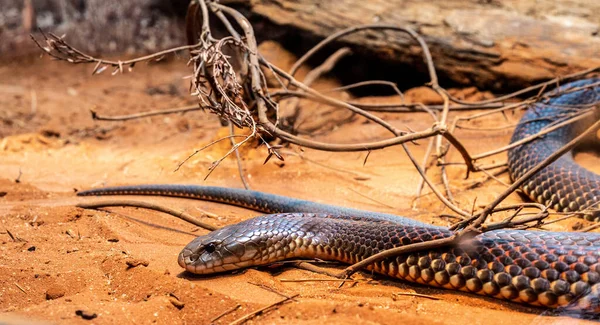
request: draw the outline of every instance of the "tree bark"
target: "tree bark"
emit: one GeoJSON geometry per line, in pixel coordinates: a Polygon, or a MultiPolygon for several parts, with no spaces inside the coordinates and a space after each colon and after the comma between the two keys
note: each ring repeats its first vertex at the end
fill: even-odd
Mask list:
{"type": "MultiPolygon", "coordinates": [[[[555,1],[549,0],[480,1],[459,0],[431,1],[375,0],[344,0],[332,1],[310,0],[253,0],[245,1],[252,13],[266,18],[276,25],[299,30],[321,38],[348,27],[364,24],[382,23],[411,27],[420,33],[429,45],[439,74],[457,83],[495,89],[523,87],[532,83],[600,65],[600,1],[592,0],[555,1]]],[[[404,34],[392,32],[372,32],[368,31],[344,38],[344,40],[379,57],[396,61],[409,65],[421,65],[421,53],[416,43],[404,34]]]]}

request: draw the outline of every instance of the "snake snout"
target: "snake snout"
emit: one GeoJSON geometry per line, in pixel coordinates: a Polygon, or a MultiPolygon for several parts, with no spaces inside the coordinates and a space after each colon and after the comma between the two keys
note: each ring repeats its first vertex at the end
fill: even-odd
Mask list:
{"type": "Polygon", "coordinates": [[[217,244],[210,236],[199,236],[187,245],[180,253],[178,257],[178,264],[183,268],[190,272],[200,274],[205,273],[219,264],[219,259],[214,256],[217,244]]]}
{"type": "Polygon", "coordinates": [[[186,267],[189,263],[190,259],[189,256],[189,252],[186,252],[185,248],[178,256],[178,263],[182,268],[186,268],[186,267]]]}
{"type": "Polygon", "coordinates": [[[204,268],[205,264],[201,258],[204,250],[201,246],[194,248],[189,248],[190,244],[179,253],[178,259],[178,263],[180,266],[188,271],[195,273],[204,268]]]}

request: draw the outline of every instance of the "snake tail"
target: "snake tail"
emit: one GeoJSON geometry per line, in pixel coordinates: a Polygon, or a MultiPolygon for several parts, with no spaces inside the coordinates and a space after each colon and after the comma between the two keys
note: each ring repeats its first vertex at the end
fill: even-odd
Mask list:
{"type": "Polygon", "coordinates": [[[266,213],[277,213],[300,212],[323,213],[346,215],[373,217],[384,219],[392,219],[401,221],[407,224],[418,225],[427,225],[424,223],[396,215],[349,208],[303,200],[257,191],[210,186],[163,184],[149,185],[119,186],[94,189],[78,192],[78,196],[132,195],[164,196],[196,199],[233,205],[266,213]]]}

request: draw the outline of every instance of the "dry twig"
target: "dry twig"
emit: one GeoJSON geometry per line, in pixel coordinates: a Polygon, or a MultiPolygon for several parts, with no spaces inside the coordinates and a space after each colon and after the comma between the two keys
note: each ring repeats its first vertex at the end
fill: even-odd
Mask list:
{"type": "Polygon", "coordinates": [[[289,297],[281,300],[269,305],[259,309],[241,317],[238,319],[228,324],[233,325],[242,324],[267,310],[272,308],[283,304],[299,296],[299,294],[295,294],[295,295],[289,297]]]}
{"type": "Polygon", "coordinates": [[[211,320],[211,323],[213,323],[220,319],[221,318],[235,311],[241,307],[241,304],[236,304],[235,306],[223,312],[215,317],[211,320]]]}
{"type": "Polygon", "coordinates": [[[212,231],[219,228],[198,220],[194,217],[182,211],[178,211],[167,207],[151,203],[141,201],[125,200],[105,200],[101,201],[88,203],[80,203],[75,206],[86,209],[95,209],[114,206],[126,206],[135,207],[153,210],[169,214],[190,223],[207,230],[212,231]]]}

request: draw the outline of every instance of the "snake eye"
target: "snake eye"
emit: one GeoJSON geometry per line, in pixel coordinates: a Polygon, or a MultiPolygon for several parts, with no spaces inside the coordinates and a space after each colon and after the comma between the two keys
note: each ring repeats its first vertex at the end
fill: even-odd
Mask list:
{"type": "Polygon", "coordinates": [[[213,243],[209,243],[204,246],[204,250],[208,253],[213,253],[216,249],[215,244],[213,243]]]}

